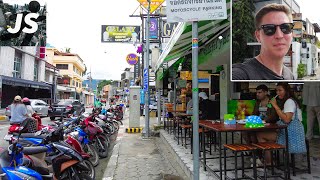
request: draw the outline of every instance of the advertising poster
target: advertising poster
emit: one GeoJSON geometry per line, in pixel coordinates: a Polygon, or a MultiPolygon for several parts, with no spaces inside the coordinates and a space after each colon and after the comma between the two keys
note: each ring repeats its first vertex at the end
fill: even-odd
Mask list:
{"type": "Polygon", "coordinates": [[[101,38],[101,42],[106,43],[104,42],[114,43],[112,42],[124,43],[128,43],[139,42],[140,40],[140,26],[136,26],[116,25],[102,25],[101,38]]]}

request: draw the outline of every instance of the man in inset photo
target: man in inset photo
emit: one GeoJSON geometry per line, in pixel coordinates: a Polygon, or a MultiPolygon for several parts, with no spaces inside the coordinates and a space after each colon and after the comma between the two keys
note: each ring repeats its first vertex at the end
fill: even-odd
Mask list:
{"type": "Polygon", "coordinates": [[[292,15],[290,9],[286,5],[276,4],[275,3],[266,5],[260,9],[257,13],[255,17],[255,37],[261,45],[260,53],[256,56],[243,62],[244,63],[233,64],[232,69],[232,80],[294,80],[293,74],[289,68],[284,65],[284,58],[290,48],[293,36],[292,37],[293,22],[292,15]]]}

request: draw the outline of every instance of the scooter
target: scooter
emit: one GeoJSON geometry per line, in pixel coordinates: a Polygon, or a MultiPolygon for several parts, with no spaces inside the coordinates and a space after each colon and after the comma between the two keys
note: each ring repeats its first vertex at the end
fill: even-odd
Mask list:
{"type": "Polygon", "coordinates": [[[23,121],[20,125],[18,138],[17,140],[11,139],[13,138],[9,136],[5,136],[5,139],[9,139],[13,141],[11,145],[9,146],[7,150],[3,151],[0,155],[0,179],[17,180],[23,180],[28,179],[41,180],[43,179],[41,175],[37,172],[31,169],[24,166],[21,166],[23,162],[23,150],[24,148],[18,143],[19,141],[19,137],[24,129],[27,125],[28,123],[27,121],[23,121]]]}

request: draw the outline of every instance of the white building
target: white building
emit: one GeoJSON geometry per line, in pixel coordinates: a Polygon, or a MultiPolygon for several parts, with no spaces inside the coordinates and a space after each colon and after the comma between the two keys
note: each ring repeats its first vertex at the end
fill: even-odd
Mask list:
{"type": "Polygon", "coordinates": [[[19,95],[22,97],[35,98],[42,99],[46,101],[50,101],[52,97],[52,85],[47,83],[45,77],[46,63],[48,67],[48,64],[44,59],[40,59],[38,56],[39,47],[35,47],[27,46],[21,47],[1,46],[0,49],[0,107],[3,108],[10,104],[13,100],[14,96],[19,95]]]}

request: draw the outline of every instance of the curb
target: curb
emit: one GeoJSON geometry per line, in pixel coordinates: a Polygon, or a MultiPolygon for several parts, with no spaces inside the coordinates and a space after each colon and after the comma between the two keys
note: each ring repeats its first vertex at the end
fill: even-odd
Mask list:
{"type": "Polygon", "coordinates": [[[130,133],[141,133],[143,128],[141,127],[137,128],[127,128],[126,127],[125,132],[130,133]]]}
{"type": "Polygon", "coordinates": [[[124,126],[120,126],[120,128],[118,132],[118,135],[116,141],[117,143],[114,145],[111,157],[110,158],[106,168],[105,169],[102,180],[113,180],[114,174],[115,176],[115,171],[118,163],[118,159],[121,142],[123,135],[125,131],[124,126]]]}

